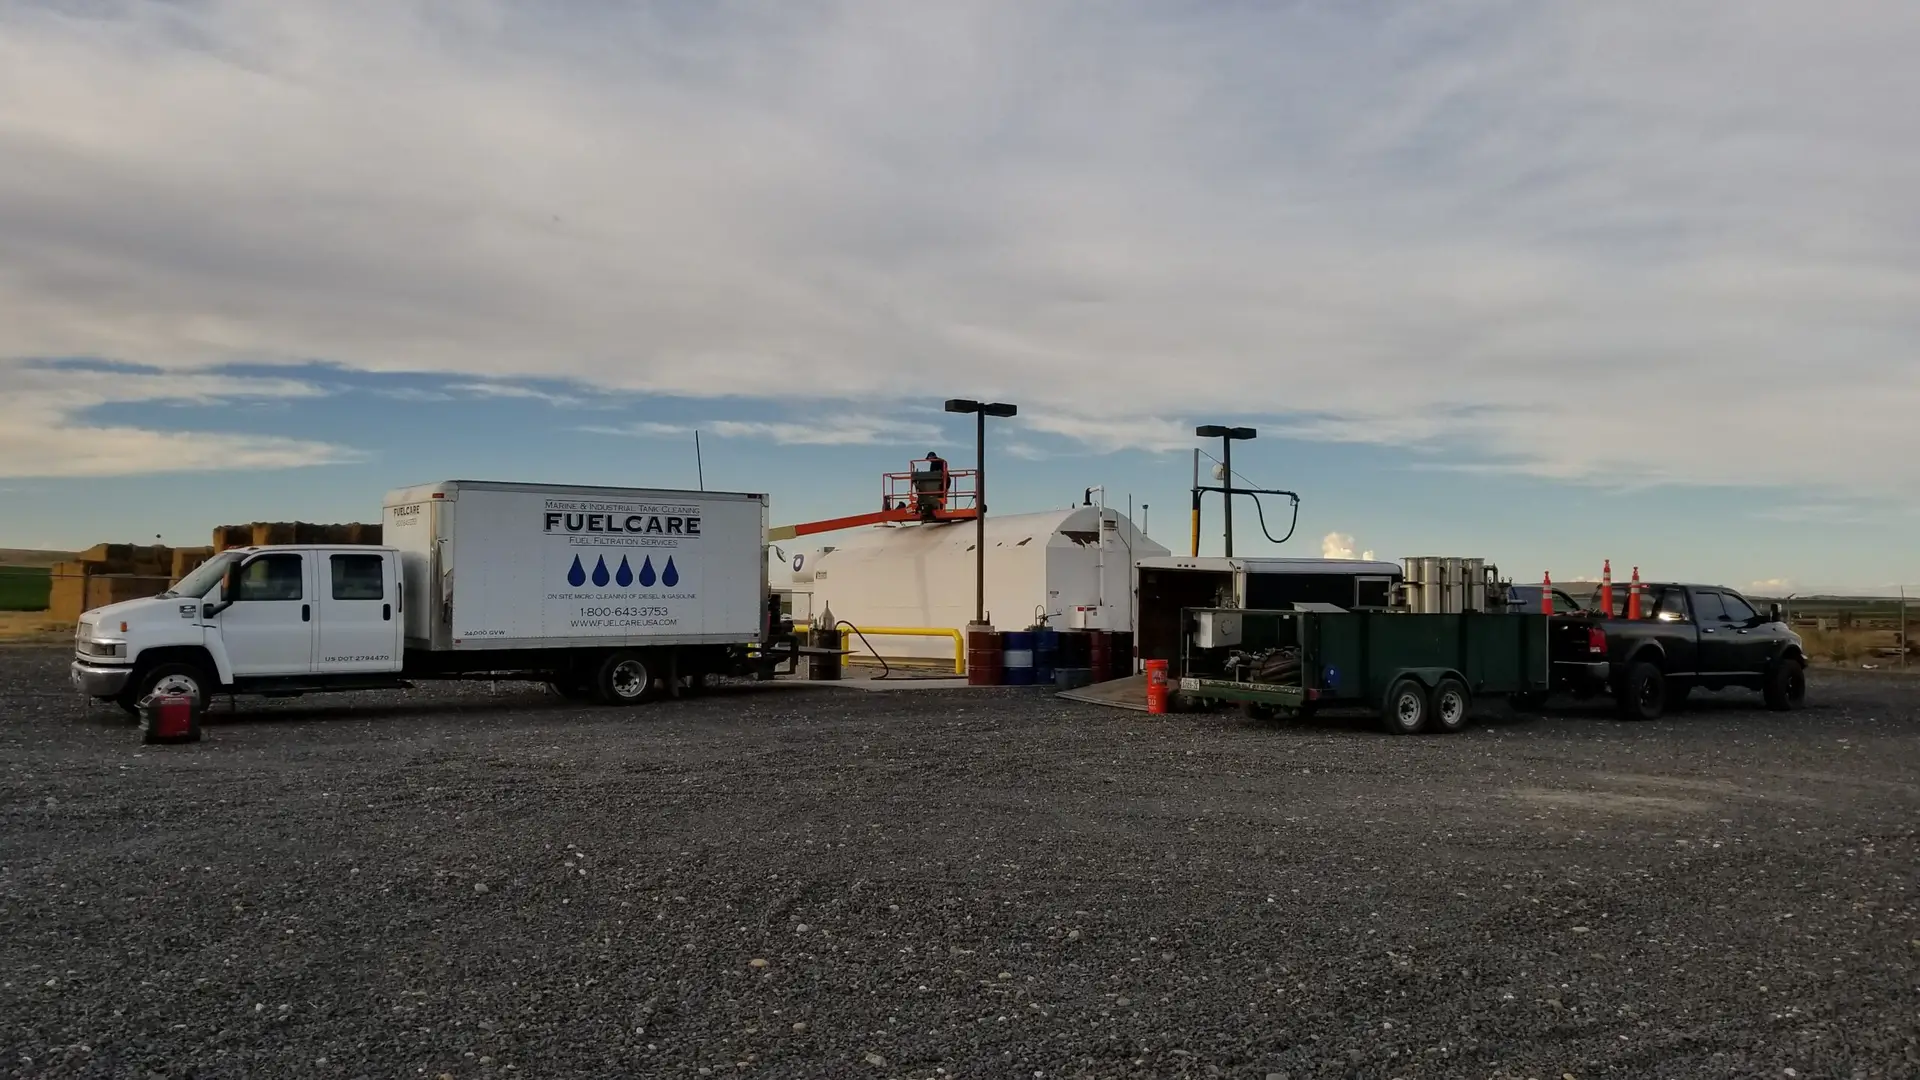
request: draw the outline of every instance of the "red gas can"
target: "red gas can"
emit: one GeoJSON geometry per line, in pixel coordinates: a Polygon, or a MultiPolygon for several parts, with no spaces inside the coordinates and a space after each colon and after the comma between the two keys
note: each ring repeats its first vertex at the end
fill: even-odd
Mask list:
{"type": "Polygon", "coordinates": [[[142,707],[141,726],[143,742],[151,744],[200,741],[202,736],[194,699],[188,695],[155,695],[142,707]]]}

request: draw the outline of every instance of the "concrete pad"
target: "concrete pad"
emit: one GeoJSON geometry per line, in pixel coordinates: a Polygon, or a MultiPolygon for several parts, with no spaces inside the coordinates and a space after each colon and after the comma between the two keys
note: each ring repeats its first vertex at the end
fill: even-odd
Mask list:
{"type": "Polygon", "coordinates": [[[1142,712],[1147,711],[1146,698],[1146,675],[1142,673],[1131,676],[1074,690],[1061,692],[1057,695],[1063,699],[1142,712]]]}

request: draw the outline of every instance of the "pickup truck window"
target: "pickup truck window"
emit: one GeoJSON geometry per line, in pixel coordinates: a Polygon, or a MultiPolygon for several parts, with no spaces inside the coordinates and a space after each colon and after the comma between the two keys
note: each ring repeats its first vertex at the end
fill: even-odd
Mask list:
{"type": "Polygon", "coordinates": [[[1685,590],[1672,587],[1659,589],[1657,594],[1649,599],[1646,615],[1651,618],[1669,622],[1685,622],[1689,620],[1689,614],[1685,590]]]}
{"type": "Polygon", "coordinates": [[[1697,594],[1696,607],[1697,620],[1703,625],[1727,622],[1728,616],[1720,594],[1707,591],[1701,591],[1697,594]]]}
{"type": "Polygon", "coordinates": [[[1756,611],[1740,597],[1731,593],[1724,593],[1722,598],[1727,614],[1731,621],[1741,624],[1751,624],[1760,620],[1756,611]]]}

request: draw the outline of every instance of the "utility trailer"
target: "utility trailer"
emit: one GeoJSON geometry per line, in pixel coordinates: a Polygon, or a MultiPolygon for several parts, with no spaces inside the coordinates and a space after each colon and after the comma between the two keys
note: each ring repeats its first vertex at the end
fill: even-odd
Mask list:
{"type": "Polygon", "coordinates": [[[1178,689],[1183,702],[1204,707],[1237,702],[1255,717],[1302,716],[1327,707],[1364,707],[1378,712],[1388,733],[1461,730],[1477,697],[1504,696],[1535,703],[1555,688],[1555,680],[1605,674],[1605,646],[1586,664],[1550,663],[1549,619],[1539,615],[1471,612],[1445,614],[1357,611],[1334,612],[1203,608],[1183,612],[1186,631],[1178,689]]]}

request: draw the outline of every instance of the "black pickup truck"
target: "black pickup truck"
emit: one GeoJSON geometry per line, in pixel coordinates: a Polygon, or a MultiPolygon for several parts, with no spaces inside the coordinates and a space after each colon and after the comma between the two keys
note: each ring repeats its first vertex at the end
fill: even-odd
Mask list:
{"type": "Polygon", "coordinates": [[[1781,618],[1777,604],[1761,613],[1735,590],[1716,586],[1643,583],[1641,619],[1625,619],[1627,589],[1615,586],[1615,610],[1621,617],[1606,618],[1590,613],[1553,618],[1551,650],[1554,688],[1583,696],[1605,691],[1613,697],[1623,718],[1652,719],[1683,703],[1691,689],[1742,688],[1761,692],[1768,709],[1789,710],[1804,704],[1806,661],[1802,641],[1781,618]]]}

